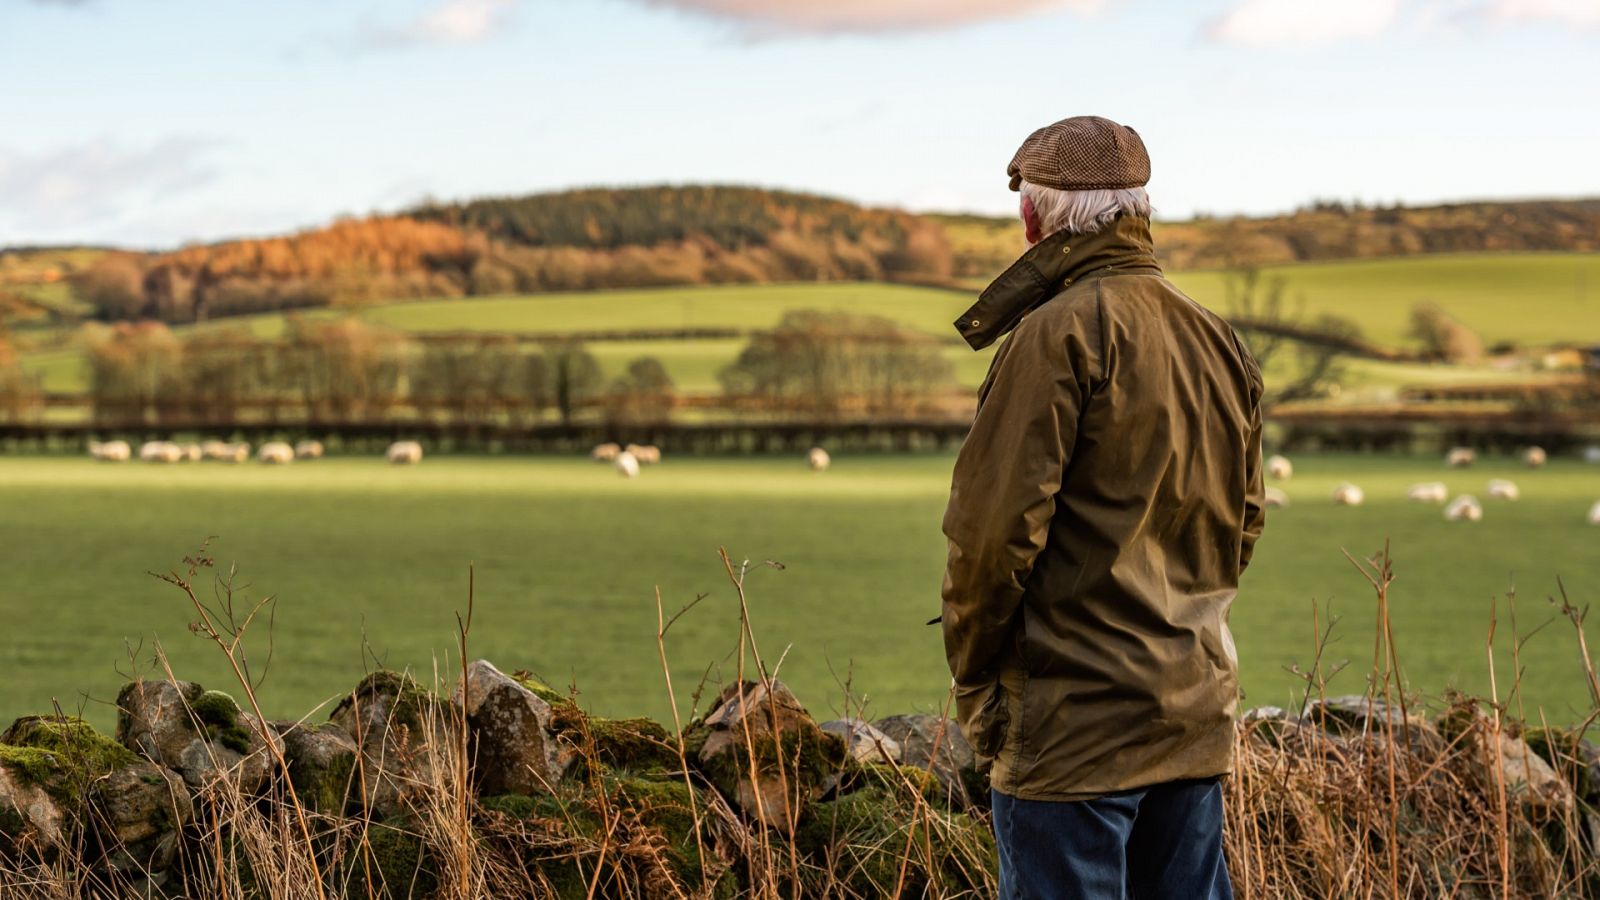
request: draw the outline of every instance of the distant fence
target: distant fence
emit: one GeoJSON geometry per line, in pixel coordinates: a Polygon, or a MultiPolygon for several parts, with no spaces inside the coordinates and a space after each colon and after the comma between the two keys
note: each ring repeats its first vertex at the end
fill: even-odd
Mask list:
{"type": "Polygon", "coordinates": [[[1278,410],[1267,417],[1275,433],[1275,444],[1287,450],[1317,449],[1355,451],[1440,452],[1452,446],[1468,446],[1492,451],[1513,452],[1526,446],[1539,446],[1553,453],[1571,452],[1587,445],[1600,443],[1600,417],[1592,412],[1467,411],[1402,405],[1379,410],[1359,409],[1278,410]]]}
{"type": "Polygon", "coordinates": [[[836,452],[908,452],[948,450],[960,445],[968,429],[968,422],[943,420],[872,422],[669,423],[651,425],[604,423],[522,425],[384,421],[281,425],[267,422],[217,423],[195,428],[149,427],[111,431],[85,423],[0,425],[0,450],[11,452],[78,452],[92,439],[116,437],[138,441],[165,439],[195,440],[208,436],[259,442],[287,438],[313,438],[323,441],[332,452],[378,452],[394,440],[421,440],[429,449],[450,452],[586,453],[597,444],[612,441],[654,444],[670,455],[798,454],[818,445],[836,452]]]}
{"type": "MultiPolygon", "coordinates": [[[[312,438],[324,441],[335,452],[378,452],[393,440],[414,439],[439,452],[584,453],[597,444],[611,441],[655,444],[671,455],[798,454],[815,445],[837,452],[908,452],[952,450],[960,445],[971,423],[969,418],[940,416],[889,421],[742,421],[631,423],[591,421],[570,424],[548,423],[405,421],[277,422],[260,420],[127,426],[114,429],[83,422],[0,424],[0,452],[80,452],[90,439],[120,438],[133,440],[226,438],[260,443],[268,440],[312,438]]],[[[1269,415],[1273,444],[1285,450],[1332,450],[1366,452],[1440,452],[1457,444],[1506,453],[1535,444],[1555,453],[1574,452],[1587,445],[1600,443],[1600,417],[1579,414],[1465,413],[1442,410],[1330,410],[1279,411],[1269,415]]]]}

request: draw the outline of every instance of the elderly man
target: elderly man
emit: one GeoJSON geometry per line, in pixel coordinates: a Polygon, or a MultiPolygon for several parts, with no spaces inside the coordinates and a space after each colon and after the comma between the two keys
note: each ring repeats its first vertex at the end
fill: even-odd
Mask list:
{"type": "Polygon", "coordinates": [[[1227,898],[1232,893],[1222,852],[1222,799],[1218,778],[1232,769],[1237,660],[1226,617],[1264,522],[1259,368],[1231,327],[1169,284],[1155,262],[1150,228],[1149,157],[1136,131],[1099,117],[1076,117],[1042,128],[1026,139],[1008,168],[1030,247],[955,324],[970,346],[980,350],[1008,333],[979,392],[979,411],[955,466],[943,531],[950,542],[941,619],[962,728],[990,772],[1004,898],[1227,898]]]}

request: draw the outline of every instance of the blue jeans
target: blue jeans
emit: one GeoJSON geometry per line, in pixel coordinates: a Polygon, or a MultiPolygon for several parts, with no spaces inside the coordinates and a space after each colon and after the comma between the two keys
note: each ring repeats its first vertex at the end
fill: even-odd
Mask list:
{"type": "Polygon", "coordinates": [[[1223,808],[1221,786],[1216,778],[1166,783],[1083,801],[1031,801],[992,792],[992,810],[1000,860],[1000,897],[1005,900],[1232,900],[1232,890],[1222,850],[1223,808]]]}

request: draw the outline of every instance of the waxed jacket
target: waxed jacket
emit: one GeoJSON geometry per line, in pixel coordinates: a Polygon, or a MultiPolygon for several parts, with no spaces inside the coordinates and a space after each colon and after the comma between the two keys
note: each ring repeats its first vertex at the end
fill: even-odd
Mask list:
{"type": "Polygon", "coordinates": [[[1011,332],[990,365],[974,423],[957,459],[943,529],[950,547],[943,589],[942,623],[960,724],[982,760],[992,760],[991,784],[1002,793],[1027,799],[1082,799],[1173,780],[1216,776],[1232,770],[1237,658],[1225,620],[1265,520],[1260,447],[1262,379],[1256,362],[1229,325],[1169,284],[1155,263],[1148,219],[1125,215],[1095,235],[1054,234],[1033,247],[993,283],[955,325],[976,350],[1011,332]]]}

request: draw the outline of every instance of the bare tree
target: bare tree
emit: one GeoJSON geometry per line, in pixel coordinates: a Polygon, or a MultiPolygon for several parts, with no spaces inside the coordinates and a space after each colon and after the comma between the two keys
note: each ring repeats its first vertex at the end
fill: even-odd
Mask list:
{"type": "Polygon", "coordinates": [[[1360,328],[1349,320],[1326,313],[1308,321],[1303,297],[1287,299],[1287,284],[1282,277],[1263,278],[1258,268],[1249,267],[1231,271],[1224,285],[1229,320],[1247,344],[1264,372],[1272,368],[1274,376],[1282,370],[1286,378],[1268,377],[1264,403],[1270,405],[1310,399],[1326,395],[1344,379],[1344,358],[1350,346],[1361,342],[1360,328]],[[1274,361],[1287,364],[1273,369],[1274,361]]]}

